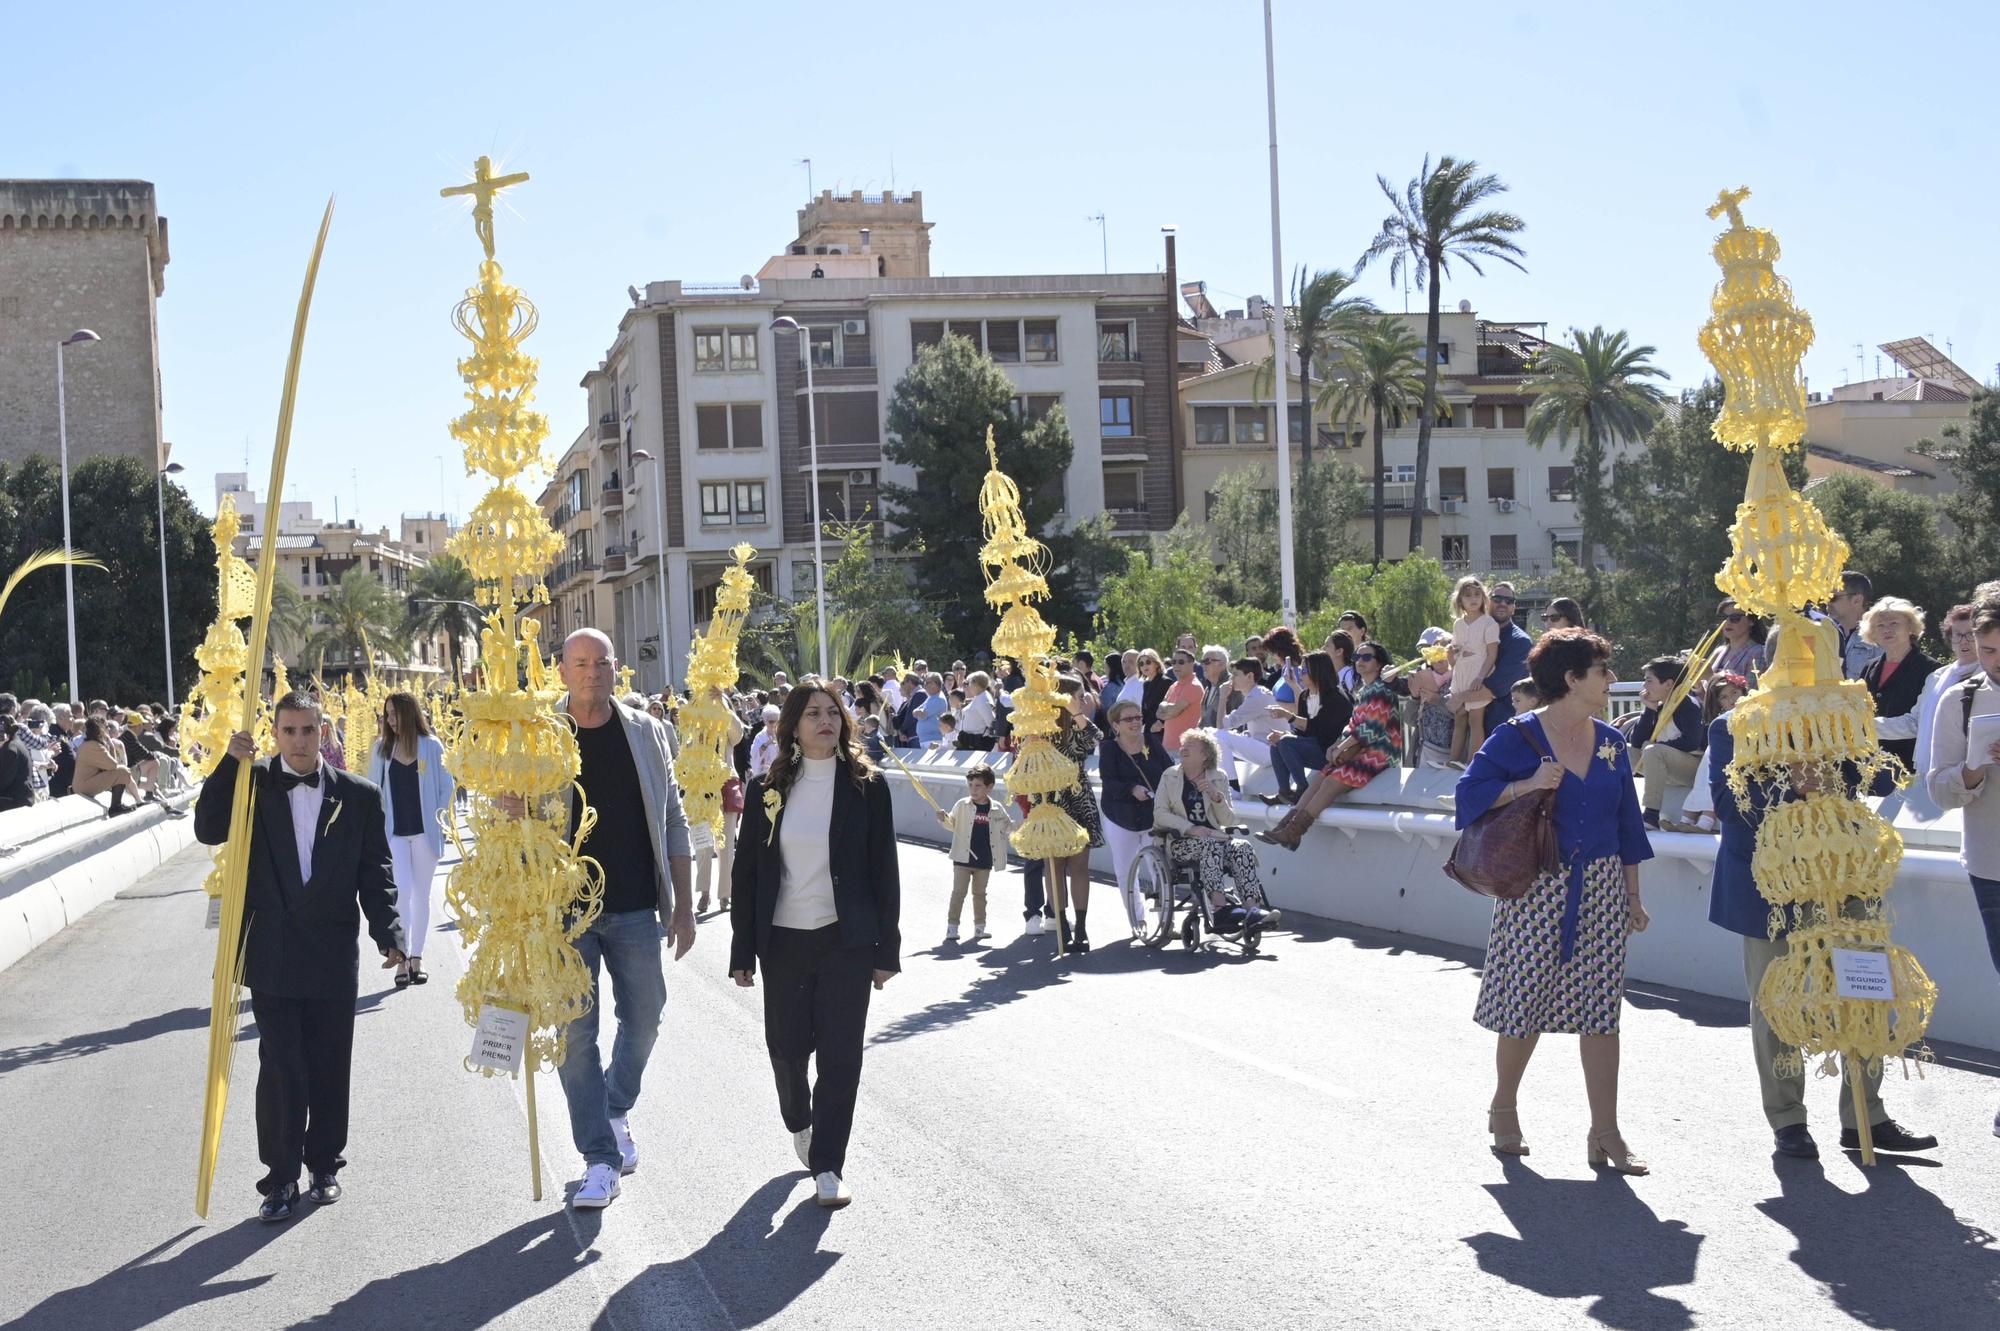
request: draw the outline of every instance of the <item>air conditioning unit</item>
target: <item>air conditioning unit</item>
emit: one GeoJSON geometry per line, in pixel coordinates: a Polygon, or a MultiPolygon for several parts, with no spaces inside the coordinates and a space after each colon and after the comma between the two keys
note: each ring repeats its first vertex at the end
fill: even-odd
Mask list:
{"type": "Polygon", "coordinates": [[[868,328],[866,319],[844,319],[841,323],[841,331],[844,336],[866,336],[868,328]]]}
{"type": "Polygon", "coordinates": [[[1496,501],[1498,511],[1503,514],[1515,512],[1517,501],[1512,498],[1502,498],[1496,501]]]}
{"type": "Polygon", "coordinates": [[[1443,498],[1441,502],[1441,510],[1445,515],[1456,514],[1461,511],[1463,501],[1458,498],[1443,498]]]}
{"type": "Polygon", "coordinates": [[[853,469],[848,471],[847,480],[848,485],[859,485],[863,486],[872,484],[873,480],[872,472],[866,469],[853,469]]]}

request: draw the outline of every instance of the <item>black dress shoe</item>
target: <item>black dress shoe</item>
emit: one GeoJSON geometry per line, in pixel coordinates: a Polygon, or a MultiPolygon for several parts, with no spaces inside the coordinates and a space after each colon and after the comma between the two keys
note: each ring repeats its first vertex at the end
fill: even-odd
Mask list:
{"type": "MultiPolygon", "coordinates": [[[[1892,1152],[1909,1152],[1933,1149],[1939,1144],[1936,1136],[1913,1134],[1891,1119],[1871,1125],[1871,1140],[1875,1149],[1892,1152]]],[[[1843,1129],[1840,1140],[1842,1150],[1860,1150],[1859,1132],[1854,1129],[1843,1129]]]]}
{"type": "Polygon", "coordinates": [[[299,1189],[295,1182],[266,1195],[258,1213],[261,1220],[273,1223],[285,1221],[291,1217],[299,1198],[299,1189]]]}
{"type": "Polygon", "coordinates": [[[1806,1159],[1819,1159],[1819,1151],[1815,1141],[1804,1124],[1793,1124],[1777,1129],[1775,1133],[1774,1148],[1777,1153],[1791,1157],[1806,1159]]]}
{"type": "Polygon", "coordinates": [[[332,1204],[340,1199],[342,1192],[335,1173],[314,1173],[311,1177],[311,1184],[307,1194],[317,1205],[332,1204]]]}

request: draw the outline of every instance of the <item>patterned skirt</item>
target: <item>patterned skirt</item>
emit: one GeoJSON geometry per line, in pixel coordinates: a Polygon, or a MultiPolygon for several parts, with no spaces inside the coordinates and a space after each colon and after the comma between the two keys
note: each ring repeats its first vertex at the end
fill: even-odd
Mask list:
{"type": "Polygon", "coordinates": [[[1087,783],[1081,783],[1053,797],[1051,801],[1059,807],[1089,834],[1089,848],[1096,849],[1105,845],[1097,802],[1087,783]]]}
{"type": "Polygon", "coordinates": [[[1574,944],[1569,962],[1561,961],[1561,924],[1568,888],[1568,873],[1544,873],[1522,899],[1496,900],[1474,1022],[1501,1035],[1523,1038],[1538,1033],[1605,1035],[1618,1034],[1625,975],[1628,913],[1622,862],[1615,854],[1583,865],[1583,887],[1574,944]]]}

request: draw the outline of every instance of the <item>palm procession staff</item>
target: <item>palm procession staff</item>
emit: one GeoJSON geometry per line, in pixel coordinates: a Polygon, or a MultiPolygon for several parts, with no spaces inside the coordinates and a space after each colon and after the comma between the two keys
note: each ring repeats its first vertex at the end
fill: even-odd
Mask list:
{"type": "Polygon", "coordinates": [[[840,1208],[852,1200],[843,1176],[859,1083],[870,988],[881,989],[900,969],[900,886],[891,792],[863,752],[852,719],[835,695],[813,681],[792,691],[776,726],[777,755],[767,773],[750,781],[732,879],[730,973],[739,986],[752,987],[759,964],[763,967],[765,1035],[777,1086],[780,1113],[802,1163],[813,1174],[819,1205],[840,1208]],[[817,1081],[808,1083],[807,1060],[817,1056],[817,1081]]]}
{"type": "Polygon", "coordinates": [[[259,1182],[261,1218],[272,1223],[290,1218],[298,1202],[301,1164],[310,1174],[309,1198],[322,1205],[338,1201],[348,1127],[350,1068],[359,966],[358,931],[363,914],[387,970],[405,961],[381,791],[373,783],[326,765],[320,755],[321,711],[317,700],[293,691],[278,700],[272,721],[278,756],[255,762],[255,742],[248,733],[236,732],[194,806],[196,839],[207,846],[228,841],[238,763],[251,762],[255,799],[246,878],[243,982],[250,990],[259,1048],[256,1118],[259,1153],[268,1173],[259,1182]]]}

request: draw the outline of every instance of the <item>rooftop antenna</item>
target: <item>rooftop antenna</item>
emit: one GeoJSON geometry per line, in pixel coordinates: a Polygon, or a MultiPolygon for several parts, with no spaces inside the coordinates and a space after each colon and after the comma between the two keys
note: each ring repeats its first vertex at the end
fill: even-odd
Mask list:
{"type": "Polygon", "coordinates": [[[1108,275],[1108,237],[1106,229],[1106,216],[1102,210],[1085,218],[1086,222],[1096,222],[1100,228],[1100,236],[1103,259],[1103,271],[1108,275]]]}
{"type": "Polygon", "coordinates": [[[1865,370],[1865,360],[1863,344],[1856,342],[1854,346],[1856,357],[1856,367],[1855,372],[1858,377],[1865,370]]]}
{"type": "Polygon", "coordinates": [[[805,157],[800,159],[796,159],[794,165],[804,166],[808,179],[808,197],[809,201],[815,197],[813,190],[812,161],[810,157],[805,157]]]}
{"type": "Polygon", "coordinates": [[[895,194],[895,170],[893,148],[890,154],[890,192],[892,196],[895,194]]]}

